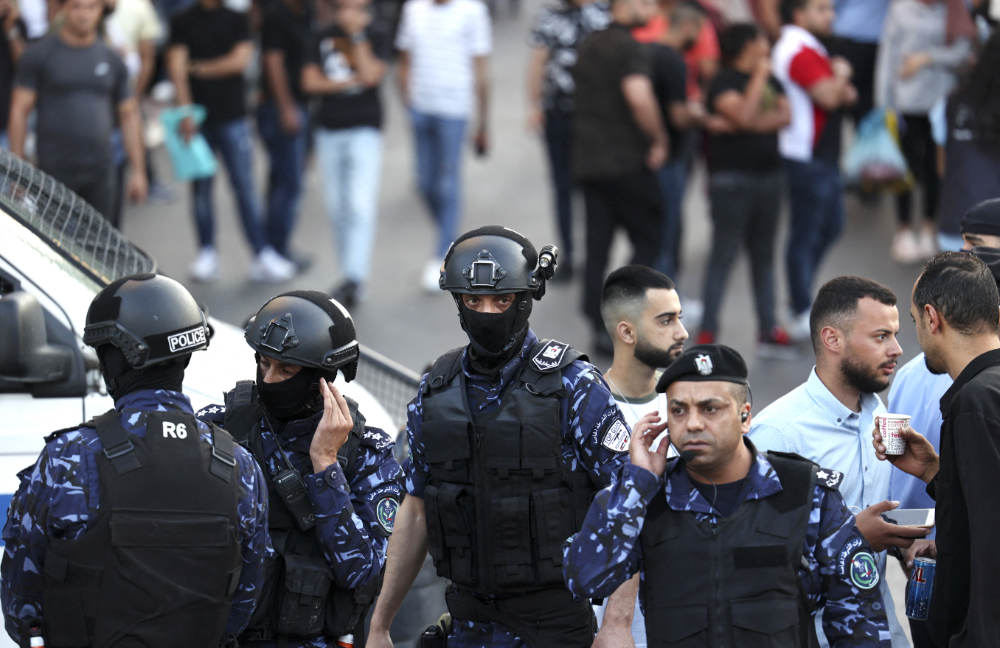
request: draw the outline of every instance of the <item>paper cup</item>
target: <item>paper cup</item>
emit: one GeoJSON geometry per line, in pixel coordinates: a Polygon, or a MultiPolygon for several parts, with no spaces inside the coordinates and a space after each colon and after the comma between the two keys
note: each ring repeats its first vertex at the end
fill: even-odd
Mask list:
{"type": "Polygon", "coordinates": [[[876,417],[876,423],[882,437],[882,442],[886,450],[886,455],[900,455],[905,452],[906,444],[902,434],[904,430],[908,427],[911,417],[903,414],[884,414],[876,417]]]}

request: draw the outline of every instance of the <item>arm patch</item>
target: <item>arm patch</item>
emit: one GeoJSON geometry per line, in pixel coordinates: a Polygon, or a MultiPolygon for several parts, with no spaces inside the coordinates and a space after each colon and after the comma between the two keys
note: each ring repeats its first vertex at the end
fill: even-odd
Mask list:
{"type": "Polygon", "coordinates": [[[818,467],[816,473],[816,484],[828,490],[834,491],[838,491],[844,476],[842,472],[818,467]]]}

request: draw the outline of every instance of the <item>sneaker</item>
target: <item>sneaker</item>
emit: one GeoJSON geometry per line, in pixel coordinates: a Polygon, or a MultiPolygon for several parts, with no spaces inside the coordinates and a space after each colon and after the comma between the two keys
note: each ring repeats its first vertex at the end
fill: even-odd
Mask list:
{"type": "Polygon", "coordinates": [[[190,267],[190,275],[193,280],[199,282],[211,282],[218,278],[218,257],[217,252],[214,247],[205,247],[200,250],[196,258],[190,267]]]}
{"type": "Polygon", "coordinates": [[[934,234],[930,229],[923,228],[917,237],[917,246],[919,255],[922,260],[929,259],[938,253],[937,245],[934,234]]]}
{"type": "Polygon", "coordinates": [[[440,290],[440,286],[439,282],[441,269],[443,261],[439,259],[431,259],[426,264],[421,276],[421,285],[424,290],[429,293],[435,293],[440,290]]]}
{"type": "Polygon", "coordinates": [[[757,349],[758,355],[765,358],[782,359],[797,359],[800,355],[788,332],[783,328],[779,326],[775,326],[769,332],[761,334],[758,339],[758,345],[757,349]]]}
{"type": "Polygon", "coordinates": [[[710,331],[706,331],[702,330],[704,331],[700,331],[696,339],[696,345],[714,344],[716,340],[716,337],[714,333],[710,331]]]}
{"type": "Polygon", "coordinates": [[[912,264],[918,262],[921,257],[921,251],[915,234],[910,228],[904,228],[896,232],[893,238],[890,253],[891,258],[898,263],[907,264],[912,264]]]}
{"type": "Polygon", "coordinates": [[[797,343],[806,341],[811,338],[810,319],[810,312],[808,309],[794,317],[786,332],[792,342],[797,343]]]}
{"type": "Polygon", "coordinates": [[[289,280],[296,275],[296,267],[293,262],[283,257],[270,247],[265,247],[258,254],[251,263],[247,275],[249,280],[259,282],[280,282],[289,280]]]}
{"type": "Polygon", "coordinates": [[[359,283],[352,280],[345,280],[331,291],[331,297],[350,311],[360,300],[361,292],[359,283]]]}

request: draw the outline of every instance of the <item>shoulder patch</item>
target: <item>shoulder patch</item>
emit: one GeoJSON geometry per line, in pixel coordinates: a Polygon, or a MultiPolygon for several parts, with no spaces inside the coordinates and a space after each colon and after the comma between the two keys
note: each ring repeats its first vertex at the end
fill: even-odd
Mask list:
{"type": "Polygon", "coordinates": [[[838,490],[844,476],[842,472],[818,467],[816,471],[817,484],[829,490],[838,490]]]}
{"type": "Polygon", "coordinates": [[[543,346],[535,355],[532,359],[534,366],[541,372],[547,372],[559,367],[566,352],[570,348],[568,344],[553,340],[543,346]]]}
{"type": "Polygon", "coordinates": [[[224,416],[227,408],[223,405],[212,404],[199,410],[198,411],[195,416],[200,419],[202,418],[213,419],[224,416]]]}
{"type": "Polygon", "coordinates": [[[601,442],[603,446],[615,452],[623,452],[628,449],[631,437],[630,432],[627,426],[622,420],[618,419],[613,422],[605,432],[601,442]]]}
{"type": "Polygon", "coordinates": [[[361,435],[362,444],[372,447],[378,450],[383,449],[392,445],[394,441],[389,434],[378,428],[365,426],[361,435]]]}
{"type": "Polygon", "coordinates": [[[375,506],[376,517],[379,523],[387,533],[392,533],[399,502],[395,497],[387,496],[378,500],[375,506]]]}
{"type": "Polygon", "coordinates": [[[849,565],[851,583],[862,590],[869,590],[874,588],[878,585],[880,578],[876,560],[870,551],[858,551],[853,556],[849,565]]]}

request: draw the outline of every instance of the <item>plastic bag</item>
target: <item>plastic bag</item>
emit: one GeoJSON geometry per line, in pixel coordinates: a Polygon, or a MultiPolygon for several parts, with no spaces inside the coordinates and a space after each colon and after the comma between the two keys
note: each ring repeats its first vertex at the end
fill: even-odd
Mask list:
{"type": "Polygon", "coordinates": [[[192,117],[196,124],[202,124],[206,113],[204,106],[192,105],[183,107],[164,109],[160,116],[165,130],[165,144],[171,160],[175,178],[179,181],[188,181],[210,177],[214,175],[217,165],[214,153],[201,133],[197,133],[186,143],[180,132],[180,122],[188,116],[192,117]]]}
{"type": "Polygon", "coordinates": [[[859,124],[853,144],[847,153],[844,164],[844,175],[848,184],[859,185],[868,192],[883,189],[898,192],[912,186],[913,180],[899,146],[896,131],[896,116],[894,112],[875,107],[859,124]]]}

